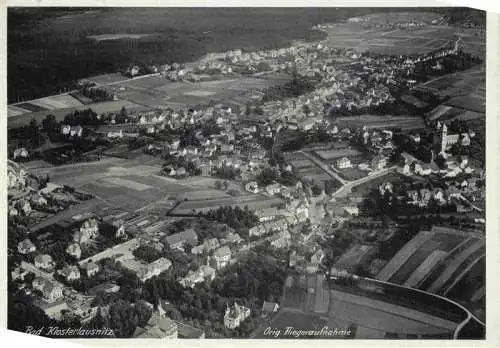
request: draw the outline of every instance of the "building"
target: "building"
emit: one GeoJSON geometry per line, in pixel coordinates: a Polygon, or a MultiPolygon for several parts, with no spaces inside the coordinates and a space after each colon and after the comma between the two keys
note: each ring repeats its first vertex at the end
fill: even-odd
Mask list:
{"type": "Polygon", "coordinates": [[[189,271],[187,275],[179,281],[181,285],[185,287],[189,287],[193,288],[197,283],[203,282],[206,280],[210,281],[214,279],[216,274],[215,269],[209,266],[205,265],[201,265],[196,271],[189,271]]]}
{"type": "Polygon", "coordinates": [[[448,129],[445,123],[442,126],[439,122],[437,128],[438,132],[434,138],[434,143],[437,148],[438,148],[439,152],[439,153],[443,153],[451,146],[459,142],[459,139],[460,135],[458,134],[448,134],[448,129]]]}
{"type": "Polygon", "coordinates": [[[379,192],[382,197],[386,192],[392,194],[393,192],[393,186],[391,182],[385,182],[379,186],[379,192]]]}
{"type": "Polygon", "coordinates": [[[143,282],[166,271],[171,267],[172,263],[171,261],[163,257],[158,259],[147,265],[140,270],[139,271],[137,275],[139,279],[143,282]]]}
{"type": "Polygon", "coordinates": [[[266,186],[265,190],[267,194],[270,196],[272,196],[280,193],[282,187],[280,184],[276,183],[266,186]]]}
{"type": "Polygon", "coordinates": [[[375,170],[379,170],[384,169],[387,163],[387,159],[383,156],[379,154],[372,159],[372,169],[375,170]]]}
{"type": "Polygon", "coordinates": [[[336,164],[339,169],[341,169],[350,168],[352,165],[350,159],[346,157],[342,157],[341,159],[337,160],[336,164]]]}
{"type": "Polygon", "coordinates": [[[79,230],[73,235],[73,239],[76,243],[80,244],[84,244],[89,242],[89,241],[97,236],[99,232],[99,226],[97,221],[95,218],[91,218],[87,220],[81,225],[79,230]]]}
{"type": "Polygon", "coordinates": [[[174,339],[178,338],[178,326],[176,322],[168,317],[165,312],[160,301],[156,311],[152,313],[151,317],[148,322],[144,327],[137,327],[134,333],[134,338],[144,338],[167,339],[174,339]]]}
{"type": "Polygon", "coordinates": [[[187,229],[187,230],[165,237],[165,244],[169,246],[172,249],[182,249],[185,244],[190,244],[188,245],[195,246],[198,242],[198,237],[194,229],[187,229]]]}
{"type": "Polygon", "coordinates": [[[65,268],[58,272],[63,276],[64,276],[67,281],[71,281],[75,280],[80,279],[80,272],[77,266],[66,266],[65,268]]]}
{"type": "Polygon", "coordinates": [[[262,308],[262,314],[261,312],[262,317],[266,317],[270,316],[275,313],[279,310],[279,306],[276,302],[272,302],[264,301],[262,308]]]}
{"type": "Polygon", "coordinates": [[[287,230],[275,234],[269,237],[268,240],[273,248],[284,248],[289,246],[291,236],[289,232],[287,230]]]}
{"type": "Polygon", "coordinates": [[[13,159],[22,158],[27,158],[29,157],[29,153],[26,148],[22,147],[22,148],[15,149],[13,155],[13,159]]]}
{"type": "Polygon", "coordinates": [[[196,255],[201,254],[204,252],[209,252],[219,247],[220,245],[219,240],[216,238],[212,238],[207,240],[206,240],[201,244],[191,249],[191,253],[196,255]]]}
{"type": "Polygon", "coordinates": [[[44,298],[47,302],[53,302],[63,297],[63,286],[58,283],[46,279],[44,278],[38,277],[33,280],[32,285],[34,289],[41,291],[44,298]]]}
{"type": "Polygon", "coordinates": [[[80,126],[73,126],[75,127],[71,127],[69,135],[73,137],[81,137],[83,133],[83,128],[80,126]]]}
{"type": "Polygon", "coordinates": [[[255,211],[255,215],[258,217],[260,222],[270,221],[274,219],[275,219],[278,214],[278,209],[275,207],[268,207],[270,208],[266,208],[260,209],[255,211]]]}
{"type": "Polygon", "coordinates": [[[433,162],[431,163],[415,163],[414,170],[415,173],[419,175],[424,176],[430,175],[430,174],[439,172],[439,167],[433,162]]]}
{"type": "Polygon", "coordinates": [[[224,326],[229,329],[234,329],[240,326],[243,321],[247,319],[250,315],[250,309],[246,307],[238,305],[236,301],[231,309],[227,304],[224,319],[224,326]]]}
{"type": "Polygon", "coordinates": [[[343,208],[344,212],[349,216],[358,216],[359,214],[359,208],[357,207],[350,206],[346,206],[344,207],[343,208]]]}
{"type": "Polygon", "coordinates": [[[42,269],[48,270],[53,268],[54,264],[54,262],[51,256],[46,254],[40,254],[42,255],[37,255],[34,260],[35,267],[42,269]]]}
{"type": "Polygon", "coordinates": [[[66,249],[66,253],[78,259],[81,257],[81,249],[79,244],[75,243],[68,245],[68,247],[66,249]]]}
{"type": "Polygon", "coordinates": [[[120,130],[110,131],[106,134],[107,138],[121,138],[125,135],[123,135],[123,131],[122,129],[118,129],[120,130]]]}
{"type": "Polygon", "coordinates": [[[257,194],[258,192],[259,194],[259,188],[257,183],[255,182],[250,182],[245,185],[245,189],[249,192],[257,194]]]}
{"type": "Polygon", "coordinates": [[[88,277],[91,277],[98,273],[100,269],[99,265],[93,262],[87,262],[82,268],[85,270],[88,277]]]}
{"type": "Polygon", "coordinates": [[[21,254],[26,254],[37,251],[36,250],[36,246],[32,243],[30,239],[26,239],[18,243],[18,252],[21,254]]]}
{"type": "Polygon", "coordinates": [[[265,228],[264,224],[259,224],[249,229],[249,236],[260,236],[265,234],[269,231],[265,228]]]}
{"type": "Polygon", "coordinates": [[[224,246],[217,249],[212,256],[212,263],[214,267],[218,270],[227,266],[231,258],[231,251],[229,247],[228,246],[224,246]]]}

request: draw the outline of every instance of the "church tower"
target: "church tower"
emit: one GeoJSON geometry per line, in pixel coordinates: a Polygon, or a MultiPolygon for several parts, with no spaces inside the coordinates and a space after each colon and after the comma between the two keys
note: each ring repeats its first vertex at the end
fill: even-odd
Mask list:
{"type": "Polygon", "coordinates": [[[446,123],[443,123],[440,136],[440,153],[441,153],[445,152],[447,144],[447,128],[446,123]]]}

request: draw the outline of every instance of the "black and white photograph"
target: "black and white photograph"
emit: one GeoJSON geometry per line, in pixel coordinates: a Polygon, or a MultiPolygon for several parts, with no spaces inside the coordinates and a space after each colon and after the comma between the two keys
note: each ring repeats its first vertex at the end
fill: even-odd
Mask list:
{"type": "Polygon", "coordinates": [[[461,7],[75,7],[7,7],[6,117],[7,137],[5,226],[7,257],[7,329],[51,339],[179,339],[486,340],[486,44],[488,11],[461,7]]]}

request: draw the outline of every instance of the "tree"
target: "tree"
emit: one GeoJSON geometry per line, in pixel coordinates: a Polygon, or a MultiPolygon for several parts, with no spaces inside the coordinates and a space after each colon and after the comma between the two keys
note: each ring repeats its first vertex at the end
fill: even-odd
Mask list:
{"type": "Polygon", "coordinates": [[[311,193],[312,191],[313,196],[317,196],[321,195],[322,191],[323,191],[322,187],[318,184],[314,184],[311,188],[311,193]]]}
{"type": "Polygon", "coordinates": [[[49,133],[51,132],[58,131],[59,125],[54,115],[50,114],[46,116],[46,117],[42,122],[42,127],[45,131],[49,133]]]}
{"type": "Polygon", "coordinates": [[[137,314],[138,320],[138,325],[142,327],[145,326],[150,319],[152,314],[152,311],[150,307],[146,305],[147,304],[143,301],[139,301],[135,303],[134,309],[136,314],[137,314]]]}

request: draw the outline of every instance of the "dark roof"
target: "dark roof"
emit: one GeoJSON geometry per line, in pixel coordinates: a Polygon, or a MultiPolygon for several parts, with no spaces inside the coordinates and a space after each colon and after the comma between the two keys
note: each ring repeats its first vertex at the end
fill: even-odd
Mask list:
{"type": "Polygon", "coordinates": [[[178,330],[178,337],[181,338],[202,338],[204,335],[204,331],[202,330],[189,325],[178,321],[176,321],[177,326],[178,330]]]}
{"type": "Polygon", "coordinates": [[[196,233],[193,229],[189,229],[172,235],[171,235],[165,238],[165,242],[170,245],[176,244],[180,242],[183,242],[194,241],[198,239],[198,237],[196,233]]]}
{"type": "Polygon", "coordinates": [[[272,302],[264,301],[263,305],[262,310],[266,312],[273,312],[275,307],[277,304],[276,302],[272,302]]]}

